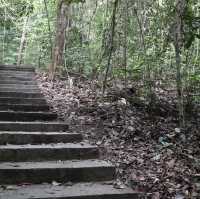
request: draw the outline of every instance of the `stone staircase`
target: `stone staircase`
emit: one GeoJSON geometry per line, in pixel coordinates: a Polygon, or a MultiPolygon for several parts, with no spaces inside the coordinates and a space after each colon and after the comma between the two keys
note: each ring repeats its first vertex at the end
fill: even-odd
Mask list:
{"type": "Polygon", "coordinates": [[[34,79],[35,74],[33,68],[18,68],[14,66],[0,66],[0,199],[95,199],[134,199],[141,198],[143,194],[135,193],[130,188],[118,189],[114,188],[112,183],[115,177],[115,168],[110,164],[99,159],[99,151],[97,147],[84,143],[83,139],[81,134],[68,132],[68,125],[57,120],[57,115],[49,111],[50,109],[39,89],[34,79]]]}

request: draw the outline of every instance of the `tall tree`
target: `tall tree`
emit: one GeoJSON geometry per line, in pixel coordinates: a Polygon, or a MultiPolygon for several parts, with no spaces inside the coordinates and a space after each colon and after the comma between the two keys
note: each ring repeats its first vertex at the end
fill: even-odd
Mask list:
{"type": "Polygon", "coordinates": [[[52,53],[53,49],[53,46],[51,32],[52,34],[51,29],[50,21],[48,7],[47,2],[48,1],[44,0],[44,3],[46,15],[48,23],[49,38],[50,45],[51,49],[50,47],[51,53],[51,58],[52,60],[52,55],[53,51],[52,53]]]}
{"type": "Polygon", "coordinates": [[[102,87],[103,94],[104,94],[106,87],[108,75],[109,71],[111,67],[112,53],[113,53],[114,43],[115,32],[116,26],[116,19],[117,9],[119,1],[120,0],[115,0],[113,5],[113,9],[111,21],[111,31],[110,42],[108,52],[108,57],[106,69],[105,75],[103,83],[103,89],[102,87]]]}
{"type": "Polygon", "coordinates": [[[24,22],[22,23],[24,23],[22,33],[20,44],[20,45],[18,53],[17,66],[20,66],[22,62],[23,53],[25,46],[26,41],[27,27],[29,16],[25,16],[24,18],[24,22]]]}
{"type": "Polygon", "coordinates": [[[176,3],[175,25],[175,36],[173,44],[174,44],[176,57],[176,69],[177,77],[176,75],[177,89],[178,102],[179,112],[179,116],[180,126],[184,127],[184,110],[183,95],[182,86],[181,67],[181,49],[183,46],[183,28],[184,22],[183,24],[183,19],[186,9],[187,5],[187,1],[185,0],[177,0],[176,3]]]}
{"type": "Polygon", "coordinates": [[[60,66],[64,66],[64,53],[66,38],[66,29],[67,27],[70,9],[70,4],[73,3],[85,2],[85,0],[58,0],[57,3],[57,10],[56,29],[56,33],[55,38],[53,51],[52,56],[52,63],[50,66],[50,74],[51,78],[53,78],[57,67],[60,66]]]}
{"type": "Polygon", "coordinates": [[[52,56],[52,63],[50,66],[50,75],[53,79],[56,68],[56,67],[65,65],[64,64],[64,59],[63,54],[64,56],[64,50],[66,34],[66,28],[68,20],[69,8],[70,3],[67,1],[63,0],[59,0],[57,3],[57,12],[56,29],[56,33],[55,38],[53,51],[52,56]]]}

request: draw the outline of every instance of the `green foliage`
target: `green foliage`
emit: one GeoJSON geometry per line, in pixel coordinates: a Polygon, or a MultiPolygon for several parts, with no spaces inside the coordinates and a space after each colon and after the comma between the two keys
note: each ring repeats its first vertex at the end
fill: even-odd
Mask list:
{"type": "MultiPolygon", "coordinates": [[[[194,4],[191,0],[187,0],[186,2],[187,4],[184,11],[182,15],[180,14],[179,14],[183,24],[182,25],[183,45],[185,49],[189,49],[192,45],[196,38],[199,39],[200,37],[199,33],[200,27],[200,18],[199,16],[195,16],[195,11],[194,6],[195,6],[197,2],[195,3],[194,4]]],[[[171,8],[168,15],[173,22],[170,29],[170,38],[173,43],[175,38],[174,32],[176,32],[176,30],[175,30],[177,25],[175,21],[176,11],[175,5],[171,4],[171,8]]],[[[197,5],[198,7],[198,4],[197,5]]]]}

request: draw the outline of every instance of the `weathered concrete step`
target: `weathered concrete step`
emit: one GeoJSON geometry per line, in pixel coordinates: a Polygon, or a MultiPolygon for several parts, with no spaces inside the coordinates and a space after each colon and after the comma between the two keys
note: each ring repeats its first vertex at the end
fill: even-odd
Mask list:
{"type": "Polygon", "coordinates": [[[18,71],[30,71],[34,72],[35,70],[35,68],[31,67],[19,66],[11,65],[7,65],[1,64],[0,66],[0,70],[2,70],[3,72],[3,70],[18,71]]]}
{"type": "Polygon", "coordinates": [[[49,112],[30,112],[8,111],[0,111],[0,121],[52,121],[57,119],[57,114],[49,112]]]}
{"type": "Polygon", "coordinates": [[[35,80],[35,75],[29,75],[25,74],[19,75],[14,75],[2,74],[0,71],[0,79],[3,80],[7,80],[5,79],[10,80],[16,80],[23,81],[24,80],[31,81],[35,80]]]}
{"type": "Polygon", "coordinates": [[[0,84],[0,90],[4,88],[13,89],[38,89],[40,88],[36,85],[28,85],[18,84],[20,85],[12,84],[0,84]]]}
{"type": "Polygon", "coordinates": [[[0,88],[0,92],[11,92],[26,93],[41,93],[41,90],[39,88],[35,89],[21,88],[16,89],[18,88],[0,88]]]}
{"type": "Polygon", "coordinates": [[[14,111],[18,111],[33,112],[42,111],[46,112],[44,111],[48,112],[50,109],[48,105],[34,105],[18,104],[9,104],[3,103],[5,104],[0,104],[0,111],[5,111],[9,110],[14,111]]]}
{"type": "Polygon", "coordinates": [[[79,183],[73,184],[70,186],[65,185],[57,186],[56,187],[51,184],[43,185],[36,185],[24,186],[20,187],[15,185],[11,186],[14,190],[4,190],[0,191],[0,198],[5,199],[31,199],[29,198],[36,199],[140,199],[145,195],[143,194],[138,192],[134,192],[133,190],[129,188],[119,189],[114,188],[112,182],[94,182],[90,183],[79,183]]]}
{"type": "Polygon", "coordinates": [[[33,71],[15,71],[4,69],[6,70],[0,70],[0,74],[16,75],[18,75],[29,74],[27,75],[31,74],[29,75],[33,75],[37,74],[33,71]]]}
{"type": "Polygon", "coordinates": [[[51,183],[52,181],[63,182],[61,183],[68,182],[79,182],[102,181],[109,181],[114,179],[115,173],[115,168],[107,162],[98,160],[73,160],[71,161],[61,161],[39,162],[22,162],[18,163],[14,162],[6,162],[0,164],[0,184],[16,184],[24,182],[38,184],[42,183],[47,182],[51,183]]]}
{"type": "Polygon", "coordinates": [[[22,85],[20,84],[25,85],[37,85],[36,81],[24,81],[10,80],[11,81],[7,80],[0,80],[0,85],[12,84],[17,85],[22,85]]]}
{"type": "Polygon", "coordinates": [[[15,131],[32,132],[64,132],[68,130],[69,128],[68,124],[59,122],[24,122],[10,122],[0,121],[0,131],[15,131]]]}
{"type": "Polygon", "coordinates": [[[0,135],[0,145],[11,144],[19,145],[28,144],[39,144],[46,143],[44,144],[57,143],[73,143],[80,142],[84,139],[83,138],[82,134],[78,133],[65,133],[49,132],[51,133],[45,132],[2,132],[1,130],[0,135]]]}
{"type": "Polygon", "coordinates": [[[36,75],[36,73],[34,72],[18,71],[13,71],[1,70],[0,72],[0,76],[5,77],[5,76],[10,77],[24,77],[22,76],[31,77],[35,77],[36,75]]]}
{"type": "Polygon", "coordinates": [[[26,71],[27,67],[17,68],[16,69],[18,70],[11,70],[15,68],[11,67],[6,67],[8,68],[5,67],[3,68],[2,69],[1,67],[0,72],[4,72],[19,73],[35,73],[35,69],[34,68],[30,69],[32,68],[28,68],[28,71],[27,69],[26,71]],[[24,68],[25,70],[23,70],[24,68]]]}
{"type": "Polygon", "coordinates": [[[1,76],[0,79],[4,81],[6,80],[9,81],[33,81],[36,79],[32,77],[30,78],[31,77],[26,77],[25,75],[21,77],[11,77],[7,76],[9,77],[3,76],[1,76]]]}
{"type": "Polygon", "coordinates": [[[0,104],[19,104],[36,105],[34,104],[41,105],[47,105],[47,103],[45,99],[43,98],[28,98],[12,97],[0,97],[0,104]]]}
{"type": "Polygon", "coordinates": [[[97,147],[88,144],[80,143],[65,143],[67,144],[57,143],[59,144],[33,145],[10,145],[0,146],[0,162],[12,161],[13,162],[35,161],[44,161],[59,160],[63,160],[84,159],[97,159],[99,156],[99,151],[97,147]]]}
{"type": "Polygon", "coordinates": [[[25,92],[23,91],[21,92],[20,93],[19,89],[15,91],[1,91],[0,89],[0,97],[11,97],[15,98],[13,97],[20,98],[41,98],[43,97],[43,93],[42,95],[41,91],[37,92],[29,92],[31,91],[27,89],[25,89],[29,91],[25,92]]]}
{"type": "MultiPolygon", "coordinates": [[[[15,80],[20,81],[34,81],[36,78],[36,76],[28,76],[24,75],[18,76],[20,75],[16,76],[6,75],[1,75],[1,77],[0,79],[3,80],[10,80],[8,81],[12,80],[10,81],[14,80],[17,81],[15,80]]],[[[1,70],[0,73],[1,74],[1,70]]]]}

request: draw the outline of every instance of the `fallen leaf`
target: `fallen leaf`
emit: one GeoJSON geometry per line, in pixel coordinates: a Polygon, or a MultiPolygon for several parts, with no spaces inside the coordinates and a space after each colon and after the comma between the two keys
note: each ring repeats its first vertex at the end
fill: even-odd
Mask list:
{"type": "Polygon", "coordinates": [[[52,184],[54,186],[60,186],[62,184],[55,181],[53,181],[52,184]]]}

